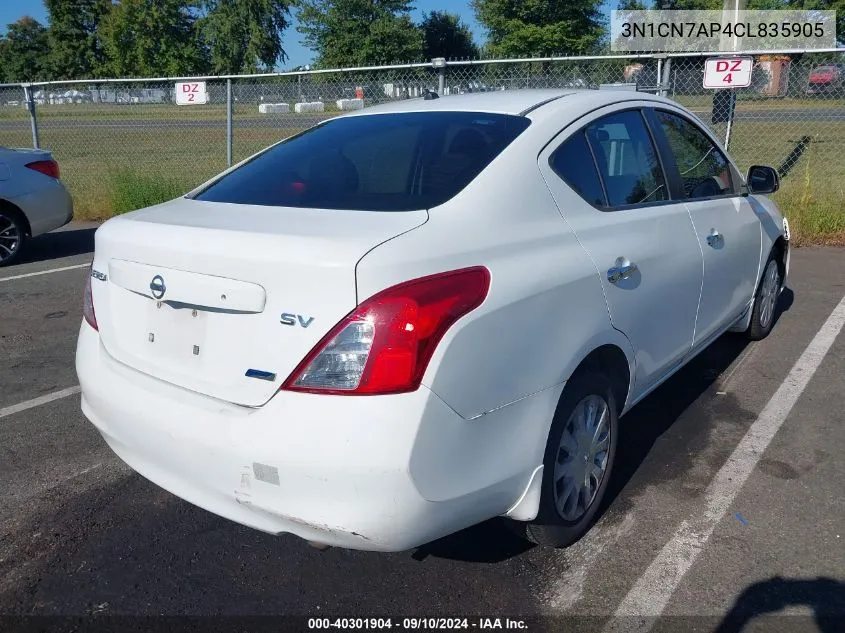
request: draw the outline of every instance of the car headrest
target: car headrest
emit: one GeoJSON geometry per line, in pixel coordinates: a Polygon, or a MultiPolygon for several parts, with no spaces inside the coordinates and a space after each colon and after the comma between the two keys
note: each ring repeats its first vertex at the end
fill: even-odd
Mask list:
{"type": "Polygon", "coordinates": [[[333,150],[314,157],[311,165],[309,183],[311,189],[318,188],[323,190],[319,194],[328,195],[340,193],[347,193],[357,191],[359,183],[359,177],[358,170],[352,162],[338,150],[333,150]]]}
{"type": "Polygon", "coordinates": [[[469,127],[458,132],[453,138],[448,149],[450,154],[462,154],[472,156],[477,156],[486,153],[488,149],[488,144],[486,139],[482,133],[469,127]]]}

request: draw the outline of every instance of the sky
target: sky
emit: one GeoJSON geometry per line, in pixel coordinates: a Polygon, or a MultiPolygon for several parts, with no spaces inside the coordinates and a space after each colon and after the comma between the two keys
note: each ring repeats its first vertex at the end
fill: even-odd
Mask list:
{"type": "MultiPolygon", "coordinates": [[[[468,0],[414,0],[415,9],[412,13],[414,19],[418,21],[422,13],[434,10],[445,10],[458,14],[471,30],[476,41],[480,44],[485,40],[485,34],[483,29],[477,22],[468,0]]],[[[28,15],[46,25],[47,21],[47,13],[42,0],[0,0],[0,32],[5,32],[6,25],[28,15]]],[[[300,40],[302,36],[295,30],[295,18],[294,24],[283,33],[283,47],[290,58],[281,66],[289,68],[310,63],[314,55],[309,49],[305,48],[300,40]]],[[[605,3],[609,10],[610,0],[605,3]]]]}

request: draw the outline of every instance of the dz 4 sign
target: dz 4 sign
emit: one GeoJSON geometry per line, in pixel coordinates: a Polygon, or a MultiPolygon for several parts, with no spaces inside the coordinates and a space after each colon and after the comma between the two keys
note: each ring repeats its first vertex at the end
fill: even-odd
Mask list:
{"type": "Polygon", "coordinates": [[[187,105],[206,104],[208,101],[205,82],[180,82],[175,84],[176,105],[187,105]]]}
{"type": "Polygon", "coordinates": [[[703,88],[716,89],[746,87],[750,85],[753,66],[753,60],[749,58],[708,58],[705,62],[705,67],[703,83],[703,88]]]}

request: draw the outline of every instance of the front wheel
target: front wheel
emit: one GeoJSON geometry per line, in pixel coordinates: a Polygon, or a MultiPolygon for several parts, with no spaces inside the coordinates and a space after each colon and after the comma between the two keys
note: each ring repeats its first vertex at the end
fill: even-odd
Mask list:
{"type": "Polygon", "coordinates": [[[510,522],[520,535],[537,544],[554,547],[567,547],[582,537],[588,530],[605,494],[615,456],[618,431],[618,415],[611,382],[599,373],[585,372],[573,376],[567,384],[556,411],[551,427],[544,459],[542,490],[539,510],[536,520],[526,523],[510,522]]]}
{"type": "Polygon", "coordinates": [[[781,285],[780,268],[773,254],[769,259],[765,268],[755,296],[751,320],[747,333],[749,340],[756,341],[765,338],[770,332],[774,324],[777,302],[780,295],[781,285]]]}

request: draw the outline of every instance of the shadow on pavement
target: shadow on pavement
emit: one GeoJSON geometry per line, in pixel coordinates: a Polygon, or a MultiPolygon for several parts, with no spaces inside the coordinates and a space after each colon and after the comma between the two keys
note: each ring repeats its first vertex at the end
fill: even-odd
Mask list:
{"type": "MultiPolygon", "coordinates": [[[[623,490],[648,455],[655,443],[695,401],[722,379],[722,375],[750,344],[743,333],[727,333],[715,341],[627,414],[620,422],[620,436],[618,446],[625,448],[618,451],[615,465],[602,505],[595,520],[599,519],[623,490]]],[[[776,309],[774,329],[782,314],[792,306],[794,299],[794,292],[787,288],[782,293],[776,309]]],[[[702,426],[706,425],[707,420],[702,420],[702,426]]]]}
{"type": "Polygon", "coordinates": [[[429,556],[466,562],[496,563],[512,558],[532,549],[535,545],[519,537],[506,527],[501,519],[494,519],[442,538],[417,549],[411,557],[418,561],[423,560],[429,556]]]}
{"type": "Polygon", "coordinates": [[[768,580],[756,583],[747,587],[737,599],[716,630],[716,633],[740,633],[746,625],[761,616],[775,613],[787,607],[804,605],[812,609],[815,623],[820,633],[837,633],[845,630],[845,583],[831,578],[821,577],[809,580],[775,577],[768,580]]]}
{"type": "Polygon", "coordinates": [[[38,262],[94,252],[94,235],[96,227],[83,228],[57,231],[49,233],[27,240],[17,264],[38,262]]]}
{"type": "MultiPolygon", "coordinates": [[[[729,333],[717,340],[627,414],[621,422],[619,445],[625,449],[619,451],[604,500],[593,521],[598,521],[626,486],[650,452],[654,444],[697,399],[720,380],[721,376],[748,346],[748,341],[743,334],[729,333]]],[[[429,556],[471,562],[498,562],[522,554],[534,546],[514,534],[497,518],[448,536],[418,548],[412,556],[417,560],[423,560],[429,556]]],[[[786,287],[779,300],[776,311],[774,329],[781,315],[791,307],[794,301],[794,292],[786,287]]]]}

